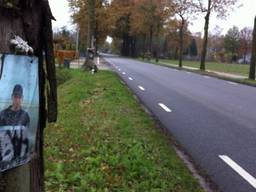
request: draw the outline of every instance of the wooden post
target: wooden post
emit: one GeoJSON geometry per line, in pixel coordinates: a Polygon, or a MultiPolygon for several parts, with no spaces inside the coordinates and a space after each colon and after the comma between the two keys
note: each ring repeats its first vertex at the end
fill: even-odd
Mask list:
{"type": "Polygon", "coordinates": [[[46,124],[46,118],[50,122],[56,121],[57,115],[57,101],[56,82],[53,49],[51,18],[53,19],[49,5],[48,0],[38,0],[6,1],[0,0],[0,53],[7,53],[14,54],[14,51],[9,44],[10,40],[14,35],[18,35],[26,41],[34,49],[34,53],[39,59],[39,102],[40,100],[39,109],[39,119],[36,140],[35,152],[30,163],[4,172],[0,174],[0,191],[9,192],[40,192],[44,190],[44,182],[43,178],[44,174],[43,151],[43,130],[46,124]],[[46,97],[45,92],[46,80],[49,86],[47,89],[47,105],[46,102],[46,97]],[[47,106],[48,111],[46,111],[46,104],[47,106]]]}
{"type": "Polygon", "coordinates": [[[254,24],[253,36],[252,45],[252,52],[250,65],[249,78],[250,79],[255,80],[255,73],[256,57],[256,17],[255,15],[254,24]]]}

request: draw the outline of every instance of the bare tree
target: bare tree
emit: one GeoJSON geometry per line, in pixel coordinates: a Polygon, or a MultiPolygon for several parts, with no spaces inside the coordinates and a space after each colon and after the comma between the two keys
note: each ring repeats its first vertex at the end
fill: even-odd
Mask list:
{"type": "Polygon", "coordinates": [[[190,0],[176,0],[172,3],[174,3],[174,6],[173,6],[175,14],[180,18],[179,25],[179,66],[181,69],[182,65],[183,56],[184,46],[184,29],[188,23],[189,18],[191,18],[193,17],[193,13],[196,11],[194,3],[190,0]]]}
{"type": "Polygon", "coordinates": [[[229,10],[233,10],[235,7],[238,1],[238,0],[196,0],[198,1],[197,8],[202,11],[201,12],[205,13],[205,18],[204,33],[203,46],[201,56],[201,61],[200,68],[201,70],[205,70],[205,61],[207,52],[208,34],[209,25],[211,13],[214,12],[216,13],[218,18],[225,18],[227,15],[229,10]]]}
{"type": "Polygon", "coordinates": [[[242,54],[243,58],[243,63],[247,63],[246,58],[251,47],[252,37],[252,29],[251,29],[247,27],[243,28],[240,32],[240,46],[239,51],[240,49],[240,54],[242,54]]]}
{"type": "Polygon", "coordinates": [[[255,79],[255,74],[256,58],[256,17],[255,15],[254,24],[253,36],[252,45],[252,52],[250,65],[249,78],[250,79],[256,80],[255,79]]]}

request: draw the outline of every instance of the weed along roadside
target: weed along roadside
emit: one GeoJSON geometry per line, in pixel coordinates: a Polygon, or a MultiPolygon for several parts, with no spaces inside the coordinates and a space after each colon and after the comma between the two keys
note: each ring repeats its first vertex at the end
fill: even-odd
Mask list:
{"type": "Polygon", "coordinates": [[[168,138],[163,134],[161,130],[157,129],[155,123],[132,96],[125,86],[120,83],[119,79],[113,72],[107,71],[102,71],[94,75],[77,70],[71,70],[69,71],[58,71],[58,77],[62,79],[58,89],[59,101],[59,118],[57,123],[49,124],[45,132],[45,162],[46,168],[45,177],[46,191],[161,191],[179,191],[198,192],[203,191],[197,181],[190,173],[171,147],[168,138]],[[67,77],[59,77],[63,75],[67,77]]]}

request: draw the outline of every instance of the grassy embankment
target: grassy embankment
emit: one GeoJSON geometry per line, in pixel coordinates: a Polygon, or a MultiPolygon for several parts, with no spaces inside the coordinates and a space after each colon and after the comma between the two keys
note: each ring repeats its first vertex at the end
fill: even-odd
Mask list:
{"type": "MultiPolygon", "coordinates": [[[[199,69],[193,71],[195,72],[208,75],[209,75],[228,80],[246,84],[249,85],[256,86],[256,81],[247,79],[249,72],[249,65],[239,64],[224,63],[210,62],[206,62],[206,69],[211,71],[215,71],[225,73],[229,73],[231,74],[245,76],[245,79],[239,79],[230,77],[222,76],[221,74],[217,74],[212,72],[203,72],[199,70],[200,66],[200,62],[198,61],[188,61],[184,60],[183,63],[184,68],[182,69],[186,69],[186,67],[191,67],[199,69]]],[[[153,58],[149,63],[167,66],[178,68],[178,61],[174,60],[160,59],[158,63],[157,64],[153,58]]],[[[145,58],[144,62],[148,62],[145,58]]],[[[138,60],[143,61],[141,58],[138,60]]]]}
{"type": "MultiPolygon", "coordinates": [[[[235,74],[246,76],[248,76],[249,69],[249,65],[239,64],[224,63],[210,62],[206,62],[206,69],[209,70],[221,72],[235,74]]],[[[198,61],[188,61],[184,60],[183,63],[184,66],[193,67],[199,69],[200,67],[200,62],[198,61]]],[[[176,60],[160,60],[160,63],[169,64],[173,64],[177,66],[178,68],[178,61],[176,60]]]]}
{"type": "Polygon", "coordinates": [[[169,191],[186,192],[200,192],[202,190],[196,180],[192,177],[187,169],[175,153],[170,146],[170,142],[166,136],[156,126],[153,120],[144,111],[125,86],[121,84],[117,76],[111,72],[104,71],[93,75],[78,70],[60,71],[58,77],[62,77],[61,84],[58,89],[59,99],[59,115],[58,122],[54,124],[49,124],[45,131],[45,135],[46,191],[50,192],[75,191],[85,192],[97,191],[101,192],[114,191],[118,192],[123,191],[136,191],[140,192],[144,191],[165,192],[169,191]],[[65,79],[63,75],[71,79],[64,83],[65,79]]]}

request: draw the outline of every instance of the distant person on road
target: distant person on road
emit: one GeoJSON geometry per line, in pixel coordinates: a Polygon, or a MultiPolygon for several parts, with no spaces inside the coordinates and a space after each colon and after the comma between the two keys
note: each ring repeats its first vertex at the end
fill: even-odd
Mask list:
{"type": "Polygon", "coordinates": [[[27,127],[29,126],[30,120],[29,116],[27,112],[23,110],[21,106],[23,97],[23,89],[21,85],[17,84],[16,84],[13,89],[12,96],[12,105],[0,112],[0,126],[16,126],[21,125],[27,127]]]}

